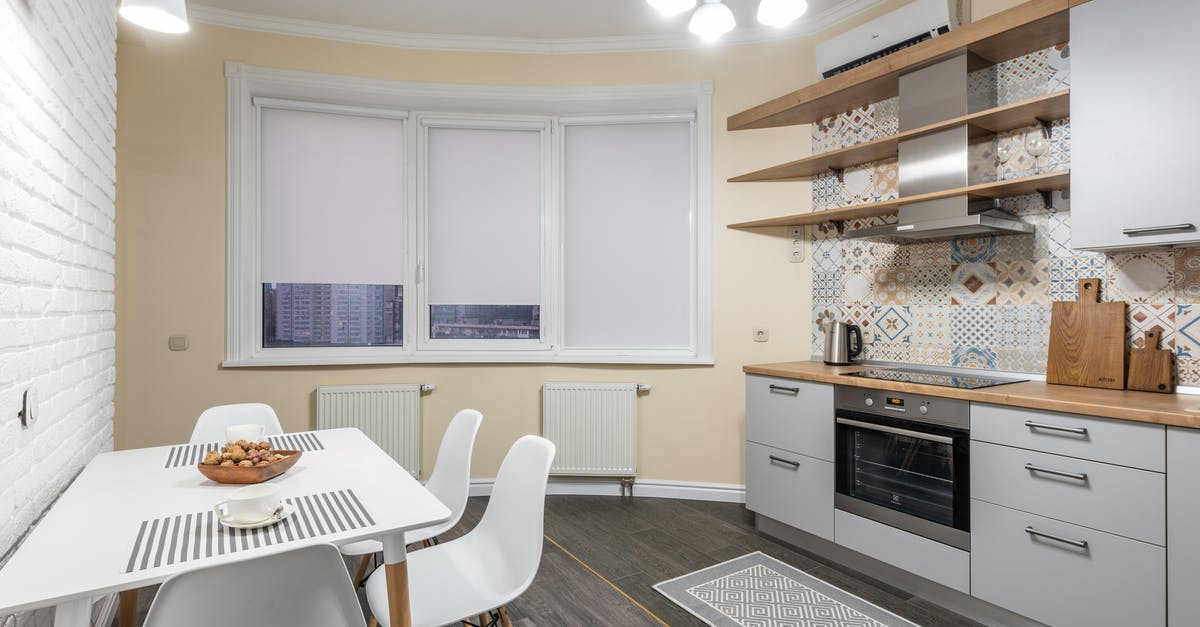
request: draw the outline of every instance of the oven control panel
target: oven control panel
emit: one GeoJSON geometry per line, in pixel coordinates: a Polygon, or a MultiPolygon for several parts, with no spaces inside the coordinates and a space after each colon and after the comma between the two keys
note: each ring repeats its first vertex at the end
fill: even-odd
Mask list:
{"type": "Polygon", "coordinates": [[[969,401],[916,394],[849,386],[835,386],[835,408],[883,416],[889,416],[922,422],[937,423],[964,429],[969,429],[970,405],[969,401]]]}

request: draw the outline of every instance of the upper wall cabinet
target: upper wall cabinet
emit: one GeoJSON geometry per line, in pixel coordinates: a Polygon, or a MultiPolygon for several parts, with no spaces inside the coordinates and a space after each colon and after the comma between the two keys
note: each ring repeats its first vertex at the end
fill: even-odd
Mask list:
{"type": "Polygon", "coordinates": [[[1196,210],[1197,187],[1192,152],[1200,139],[1195,110],[1200,96],[1200,86],[1194,79],[1196,25],[1200,23],[1200,2],[1172,0],[1092,0],[1070,8],[1071,61],[1072,221],[1073,248],[1098,250],[1200,242],[1200,211],[1196,210]]]}

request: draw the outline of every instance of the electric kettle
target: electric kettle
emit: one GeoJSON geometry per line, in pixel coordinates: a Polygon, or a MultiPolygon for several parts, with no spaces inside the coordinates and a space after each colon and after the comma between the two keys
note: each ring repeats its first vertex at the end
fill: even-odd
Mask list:
{"type": "Polygon", "coordinates": [[[829,321],[824,328],[825,332],[824,363],[831,365],[849,365],[853,359],[861,354],[862,348],[862,339],[861,330],[859,326],[836,321],[829,321]]]}

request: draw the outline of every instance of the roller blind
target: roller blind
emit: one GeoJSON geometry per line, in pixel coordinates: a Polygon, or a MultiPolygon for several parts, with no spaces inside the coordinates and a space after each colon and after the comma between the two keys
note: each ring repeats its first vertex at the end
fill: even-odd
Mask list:
{"type": "Polygon", "coordinates": [[[261,138],[261,280],[265,283],[298,283],[399,285],[404,283],[405,201],[403,120],[263,107],[260,118],[261,138]]]}
{"type": "Polygon", "coordinates": [[[536,305],[540,303],[541,265],[542,155],[540,130],[503,130],[437,127],[428,129],[428,249],[427,260],[428,297],[431,305],[536,305]]]}
{"type": "Polygon", "coordinates": [[[690,345],[693,298],[692,134],[690,121],[673,123],[569,125],[565,130],[564,179],[565,206],[564,210],[565,346],[576,348],[685,348],[690,345]]]}

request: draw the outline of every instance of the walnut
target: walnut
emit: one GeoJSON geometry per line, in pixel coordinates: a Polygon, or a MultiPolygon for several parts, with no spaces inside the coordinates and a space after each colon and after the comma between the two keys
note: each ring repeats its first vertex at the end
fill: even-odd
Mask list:
{"type": "Polygon", "coordinates": [[[247,452],[240,446],[234,445],[229,448],[228,452],[230,455],[232,460],[236,462],[241,462],[247,458],[247,452]]]}
{"type": "Polygon", "coordinates": [[[257,447],[260,449],[265,450],[269,450],[272,448],[270,443],[269,442],[264,440],[264,441],[258,443],[257,447]]]}
{"type": "Polygon", "coordinates": [[[233,467],[237,465],[231,460],[225,460],[220,463],[220,466],[233,467]]]}
{"type": "Polygon", "coordinates": [[[255,464],[253,462],[247,459],[245,459],[237,463],[237,466],[242,467],[251,467],[255,464]]]}
{"type": "Polygon", "coordinates": [[[249,448],[250,444],[251,443],[246,440],[238,440],[233,444],[243,449],[249,448]]]}
{"type": "Polygon", "coordinates": [[[205,456],[201,463],[205,465],[215,465],[219,464],[222,460],[221,454],[216,451],[209,451],[205,456]]]}
{"type": "Polygon", "coordinates": [[[232,460],[232,454],[227,451],[221,454],[221,459],[224,460],[232,460]]]}
{"type": "Polygon", "coordinates": [[[277,453],[271,457],[272,462],[273,461],[277,461],[283,459],[284,459],[285,456],[281,454],[277,453]]]}
{"type": "Polygon", "coordinates": [[[256,464],[255,465],[260,467],[262,466],[266,466],[270,463],[269,462],[264,460],[265,461],[260,461],[256,464]]]}

